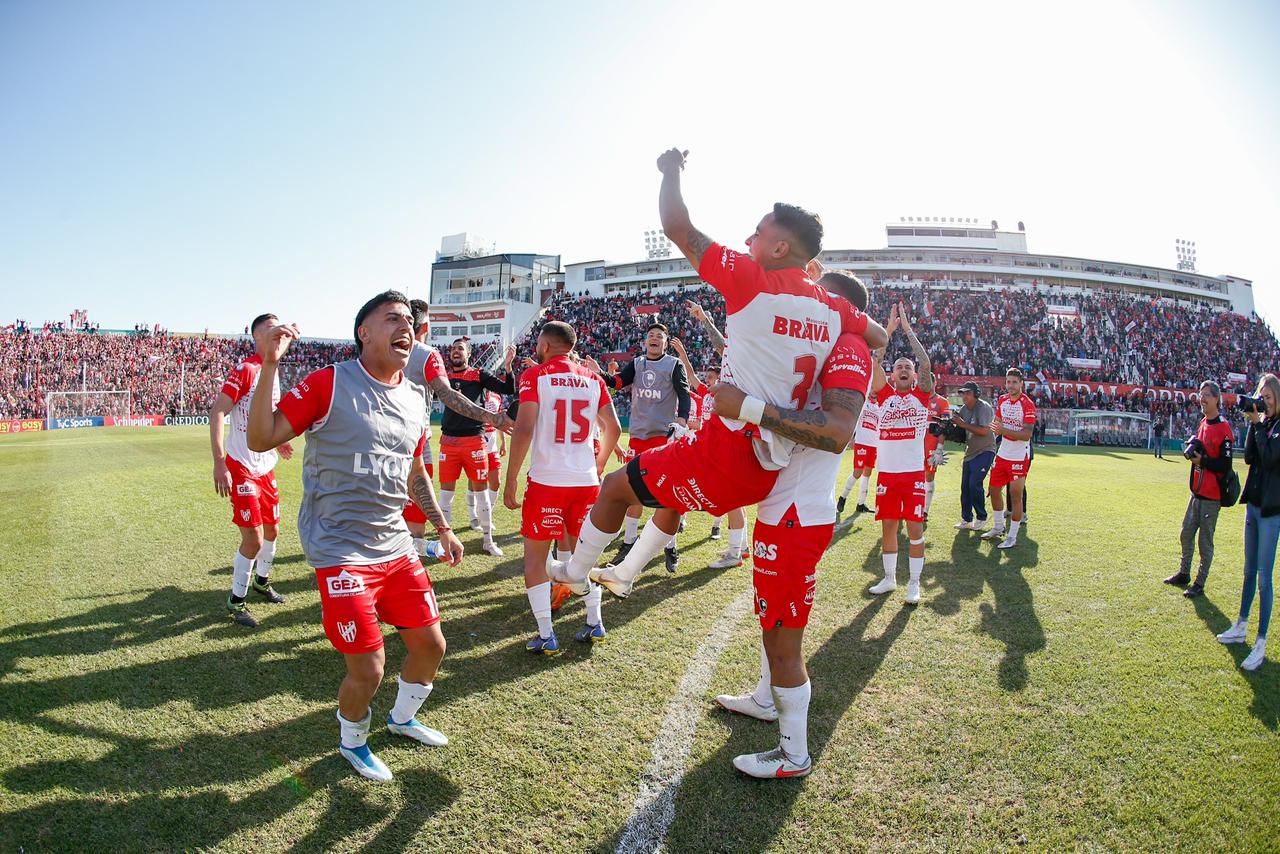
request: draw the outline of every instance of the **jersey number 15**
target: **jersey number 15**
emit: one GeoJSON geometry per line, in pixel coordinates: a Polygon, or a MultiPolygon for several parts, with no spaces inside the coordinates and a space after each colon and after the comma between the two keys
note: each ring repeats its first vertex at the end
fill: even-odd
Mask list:
{"type": "Polygon", "coordinates": [[[591,424],[585,413],[590,404],[588,400],[578,399],[569,400],[557,399],[553,405],[556,420],[554,434],[556,443],[569,443],[576,444],[585,442],[589,438],[591,431],[591,424]],[[570,420],[572,424],[573,432],[569,434],[570,420]]]}

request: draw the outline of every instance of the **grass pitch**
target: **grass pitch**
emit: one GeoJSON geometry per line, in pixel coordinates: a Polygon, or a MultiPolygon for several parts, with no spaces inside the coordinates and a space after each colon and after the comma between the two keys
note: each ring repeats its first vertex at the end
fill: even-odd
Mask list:
{"type": "MultiPolygon", "coordinates": [[[[122,429],[18,435],[0,440],[0,560],[6,593],[0,607],[0,851],[281,850],[607,851],[616,848],[668,703],[712,621],[749,583],[749,569],[705,570],[719,550],[705,517],[691,517],[678,576],[648,569],[631,599],[606,601],[607,643],[586,649],[571,642],[583,608],[571,602],[555,620],[566,653],[553,660],[522,650],[534,627],[523,590],[516,514],[498,512],[502,560],[480,554],[478,536],[466,531],[467,558],[459,569],[432,568],[450,650],[422,718],[451,736],[451,746],[433,751],[376,731],[369,741],[397,775],[388,786],[361,782],[336,752],[335,694],[343,669],[319,625],[319,598],[292,524],[300,495],[300,457],[279,467],[285,521],[274,576],[287,604],[254,606],[262,626],[251,632],[226,621],[223,608],[236,540],[227,504],[213,494],[205,429],[122,429]]],[[[670,850],[963,850],[1274,851],[1280,849],[1279,649],[1256,674],[1237,669],[1246,649],[1213,641],[1236,613],[1241,582],[1243,511],[1223,511],[1207,596],[1191,603],[1159,580],[1176,569],[1178,529],[1186,499],[1186,464],[1119,452],[1043,451],[1032,470],[1030,520],[1016,549],[1004,553],[950,527],[958,516],[959,459],[939,473],[921,606],[903,608],[901,592],[874,599],[865,590],[881,574],[877,525],[866,516],[842,527],[823,564],[807,645],[814,690],[809,734],[816,767],[809,779],[761,783],[735,775],[730,758],[776,744],[774,727],[713,710],[710,694],[750,689],[756,678],[758,623],[744,612],[712,681],[667,840],[670,850]]],[[[403,647],[388,637],[388,682],[375,700],[375,721],[386,716],[403,647]]]]}

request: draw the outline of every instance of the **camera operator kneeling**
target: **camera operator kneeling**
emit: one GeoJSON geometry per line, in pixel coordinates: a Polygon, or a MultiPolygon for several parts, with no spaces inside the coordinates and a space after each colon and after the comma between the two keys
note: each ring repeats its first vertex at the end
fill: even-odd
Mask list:
{"type": "Polygon", "coordinates": [[[1214,554],[1214,536],[1222,498],[1221,478],[1231,467],[1233,430],[1220,415],[1221,390],[1216,382],[1206,381],[1200,385],[1199,398],[1203,416],[1195,434],[1185,442],[1183,456],[1192,463],[1189,486],[1191,493],[1181,529],[1181,562],[1179,571],[1164,580],[1167,584],[1186,585],[1192,580],[1189,575],[1198,533],[1200,561],[1195,581],[1184,591],[1184,597],[1193,598],[1202,595],[1214,554]]]}
{"type": "Polygon", "coordinates": [[[1245,461],[1249,468],[1241,499],[1246,503],[1244,581],[1238,620],[1226,631],[1216,637],[1223,644],[1244,643],[1249,614],[1256,589],[1260,603],[1257,636],[1251,652],[1240,664],[1244,670],[1256,670],[1264,660],[1268,627],[1273,603],[1272,575],[1280,529],[1280,389],[1280,379],[1269,373],[1261,378],[1255,398],[1240,396],[1238,404],[1250,424],[1245,439],[1245,461]]]}

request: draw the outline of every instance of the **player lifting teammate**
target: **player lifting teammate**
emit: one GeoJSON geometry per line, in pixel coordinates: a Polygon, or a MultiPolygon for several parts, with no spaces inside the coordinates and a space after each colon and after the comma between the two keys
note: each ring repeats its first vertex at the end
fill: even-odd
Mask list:
{"type": "Polygon", "coordinates": [[[692,225],[679,188],[685,153],[673,148],[659,157],[658,166],[663,176],[658,205],[665,233],[698,270],[700,276],[725,296],[727,313],[725,358],[721,378],[748,393],[739,420],[714,419],[693,436],[644,453],[607,477],[562,580],[584,593],[587,572],[619,530],[627,507],[636,501],[661,510],[655,513],[621,566],[592,572],[592,580],[605,584],[616,596],[627,596],[638,573],[675,532],[680,511],[701,510],[715,515],[758,502],[770,492],[795,443],[759,425],[766,404],[803,406],[815,378],[842,331],[867,336],[875,346],[885,343],[886,333],[844,299],[832,295],[809,280],[804,267],[821,249],[822,225],[816,216],[792,205],[776,204],[747,240],[749,252],[744,255],[713,242],[692,225]]]}
{"type": "MultiPolygon", "coordinates": [[[[250,327],[256,351],[227,377],[209,413],[214,486],[219,496],[231,498],[233,523],[240,529],[241,543],[234,557],[231,593],[226,606],[233,621],[247,627],[256,627],[257,622],[246,605],[246,596],[250,589],[272,603],[283,603],[285,599],[270,586],[280,516],[278,486],[273,472],[277,459],[277,451],[255,452],[249,449],[246,436],[250,404],[258,384],[264,353],[276,315],[264,314],[255,318],[250,327]],[[231,417],[230,433],[224,445],[224,419],[229,413],[231,417]]],[[[287,441],[278,447],[279,456],[289,460],[294,451],[287,441]]],[[[273,406],[280,396],[278,380],[273,380],[270,393],[273,406]]]]}
{"type": "MultiPolygon", "coordinates": [[[[553,656],[561,651],[551,623],[551,585],[546,570],[551,543],[562,540],[570,552],[599,489],[599,477],[618,440],[621,429],[609,392],[601,377],[572,358],[577,335],[571,325],[554,320],[543,326],[536,343],[537,365],[522,372],[519,385],[519,405],[504,488],[504,505],[513,510],[522,508],[517,498],[517,479],[526,454],[533,449],[523,501],[522,526],[526,591],[539,633],[525,646],[529,651],[553,656]],[[600,426],[600,443],[593,442],[594,425],[600,426]]],[[[601,588],[592,584],[586,598],[587,624],[574,638],[581,642],[602,642],[606,636],[600,613],[601,588]]]]}
{"type": "Polygon", "coordinates": [[[1030,466],[1030,443],[1037,415],[1036,407],[1027,395],[1023,394],[1023,374],[1019,368],[1009,368],[1005,377],[1006,393],[997,400],[991,429],[1001,440],[989,481],[989,490],[993,509],[994,527],[982,535],[983,540],[1000,540],[997,548],[1006,549],[1015,546],[1024,511],[1023,493],[1030,466]],[[1010,492],[1011,518],[1007,537],[1004,537],[1004,504],[1003,489],[1008,484],[1010,492]]]}
{"type": "MultiPolygon", "coordinates": [[[[393,776],[366,744],[372,718],[371,701],[382,680],[385,661],[380,619],[396,627],[406,648],[396,701],[387,719],[388,730],[434,747],[448,743],[442,734],[421,724],[415,717],[429,694],[446,646],[429,575],[417,557],[402,511],[410,495],[435,527],[450,565],[459,563],[464,549],[445,522],[423,464],[425,401],[403,375],[414,348],[413,317],[407,297],[390,290],[371,299],[357,312],[355,326],[356,359],[314,371],[288,392],[274,410],[265,396],[255,396],[250,412],[248,447],[263,453],[306,431],[299,533],[306,559],[315,569],[321,597],[323,629],[334,647],[345,656],[346,672],[337,697],[341,753],[364,778],[385,781],[393,776]]],[[[273,382],[280,357],[297,334],[296,326],[276,325],[263,354],[261,380],[273,382]]]]}

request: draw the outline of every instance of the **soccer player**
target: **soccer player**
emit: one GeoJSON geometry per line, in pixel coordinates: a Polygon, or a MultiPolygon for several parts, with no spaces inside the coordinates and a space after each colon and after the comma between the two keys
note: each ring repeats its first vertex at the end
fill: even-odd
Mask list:
{"type": "MultiPolygon", "coordinates": [[[[925,456],[925,494],[924,519],[927,520],[934,492],[934,482],[938,468],[936,453],[943,447],[942,438],[926,431],[924,450],[925,456]]],[[[950,405],[946,398],[934,392],[930,396],[928,407],[930,414],[931,420],[936,420],[950,411],[950,405]]]]}
{"type": "MultiPolygon", "coordinates": [[[[632,403],[629,424],[628,452],[631,457],[666,444],[672,423],[686,426],[691,411],[690,380],[681,361],[667,352],[669,340],[667,326],[655,321],[647,328],[644,352],[618,372],[613,370],[603,375],[606,383],[612,390],[632,389],[632,403]]],[[[614,558],[614,563],[622,563],[637,539],[642,507],[637,501],[626,510],[624,541],[614,558]]],[[[665,568],[672,574],[678,569],[677,540],[674,532],[665,547],[665,568]]],[[[594,360],[588,360],[588,365],[598,368],[594,360]]]]}
{"type": "MultiPolygon", "coordinates": [[[[539,633],[525,645],[530,652],[554,656],[561,651],[551,623],[551,583],[547,574],[547,558],[553,541],[567,537],[570,551],[599,489],[599,477],[620,436],[620,426],[607,386],[599,374],[570,357],[577,340],[576,331],[567,323],[552,320],[543,326],[536,343],[538,366],[525,370],[520,379],[519,406],[504,488],[504,504],[509,510],[521,509],[526,591],[539,633]],[[517,479],[526,454],[533,449],[523,502],[517,500],[517,479]],[[593,445],[593,427],[597,423],[602,437],[598,449],[593,445]]],[[[592,583],[586,597],[587,625],[574,636],[578,642],[601,642],[607,637],[601,616],[601,590],[592,583]]]]}
{"type": "MultiPolygon", "coordinates": [[[[847,498],[856,483],[859,491],[856,513],[872,512],[866,503],[872,472],[876,465],[876,452],[879,428],[879,408],[875,399],[867,399],[862,408],[857,428],[853,438],[854,460],[854,470],[845,483],[840,496],[837,501],[837,513],[843,513],[847,498]]],[[[884,347],[874,351],[872,355],[874,365],[882,364],[885,352],[884,347]]]]}
{"type": "MultiPolygon", "coordinates": [[[[371,701],[383,678],[385,655],[379,619],[395,626],[406,648],[396,700],[387,719],[388,730],[434,747],[448,744],[445,736],[415,718],[429,694],[446,646],[430,578],[417,556],[402,512],[410,494],[436,529],[450,566],[459,563],[464,549],[445,522],[421,457],[425,446],[425,401],[403,375],[414,346],[413,313],[405,295],[389,290],[370,299],[356,314],[355,325],[356,358],[320,369],[299,382],[274,409],[263,395],[253,397],[247,442],[252,450],[267,451],[306,431],[299,533],[308,563],[315,568],[321,596],[323,627],[331,643],[345,658],[347,672],[337,695],[341,753],[362,777],[387,782],[393,774],[366,746],[372,716],[371,701]]],[[[298,332],[293,325],[275,325],[263,354],[261,379],[274,382],[280,356],[298,332]]]]}
{"type": "MultiPolygon", "coordinates": [[[[808,775],[812,766],[807,743],[807,717],[811,688],[802,650],[804,629],[815,597],[817,566],[833,535],[836,517],[835,490],[842,454],[853,435],[872,374],[871,354],[863,338],[844,333],[827,361],[803,411],[766,406],[765,424],[799,442],[770,495],[759,505],[753,533],[755,607],[762,629],[760,678],[754,691],[745,695],[719,695],[716,702],[725,709],[762,720],[779,722],[780,742],[773,750],[736,756],[732,763],[739,771],[757,778],[782,778],[808,775]]],[[[866,288],[853,276],[832,270],[818,282],[849,297],[860,309],[866,305],[866,288]]],[[[745,394],[725,384],[717,386],[717,412],[724,417],[736,417],[745,394]]]]}
{"type": "MultiPolygon", "coordinates": [[[[447,524],[451,524],[453,499],[457,480],[464,472],[468,480],[468,488],[475,501],[475,512],[483,537],[483,550],[489,555],[500,557],[504,555],[493,539],[492,507],[490,503],[488,463],[489,455],[483,434],[486,422],[446,409],[442,417],[440,451],[440,500],[447,524]]],[[[507,346],[502,369],[495,375],[469,365],[471,346],[469,340],[460,338],[451,345],[447,379],[452,389],[493,417],[485,405],[486,392],[515,394],[515,380],[511,370],[516,352],[514,346],[507,346]]]]}
{"type": "Polygon", "coordinates": [[[989,481],[989,492],[992,502],[994,527],[982,535],[983,540],[1000,540],[996,548],[1009,549],[1016,545],[1018,532],[1023,516],[1023,492],[1030,465],[1029,444],[1036,421],[1037,410],[1033,402],[1023,392],[1024,377],[1020,369],[1014,367],[1007,370],[1005,379],[1006,393],[997,400],[991,429],[1001,440],[989,481]],[[1007,537],[1001,538],[1004,534],[1004,502],[1003,489],[1007,484],[1010,489],[1011,518],[1007,537]]]}
{"type": "Polygon", "coordinates": [[[896,589],[898,534],[901,521],[906,523],[909,541],[909,580],[905,602],[914,606],[920,599],[920,579],[924,564],[923,524],[925,497],[925,472],[924,441],[929,421],[929,400],[935,388],[929,357],[911,328],[905,307],[900,303],[892,309],[889,324],[890,333],[901,325],[919,365],[905,356],[894,361],[892,382],[876,364],[872,388],[880,409],[877,455],[876,519],[882,522],[882,554],[884,578],[870,589],[871,594],[880,595],[896,589]]]}
{"type": "Polygon", "coordinates": [[[822,225],[816,216],[795,206],[776,203],[747,240],[749,253],[744,255],[713,242],[693,226],[679,189],[686,153],[674,148],[661,155],[657,165],[663,176],[658,203],[664,231],[708,283],[725,295],[727,318],[722,379],[748,393],[738,420],[716,418],[693,436],[644,453],[607,477],[563,579],[581,595],[586,574],[621,526],[626,507],[637,501],[663,511],[655,513],[622,565],[592,572],[591,578],[618,596],[628,596],[637,574],[676,530],[679,511],[700,510],[714,515],[759,502],[770,492],[795,443],[759,425],[766,404],[802,406],[818,373],[842,331],[865,336],[875,347],[887,342],[886,333],[844,299],[832,295],[809,279],[804,268],[821,250],[822,225]]]}
{"type": "MultiPolygon", "coordinates": [[[[258,453],[249,449],[246,438],[250,403],[258,386],[264,351],[277,316],[268,313],[255,317],[250,327],[256,350],[226,378],[209,414],[214,486],[218,495],[231,498],[233,523],[240,529],[241,543],[234,557],[232,584],[227,604],[231,620],[252,629],[258,624],[245,603],[250,589],[270,602],[278,604],[286,600],[270,586],[280,518],[278,486],[273,472],[277,459],[277,450],[258,453]],[[230,434],[224,443],[224,420],[230,414],[230,434]]],[[[278,447],[279,457],[292,458],[293,447],[286,441],[278,447]]],[[[271,386],[272,405],[281,398],[277,380],[271,386]]]]}
{"type": "MultiPolygon", "coordinates": [[[[484,424],[485,449],[488,459],[488,481],[490,505],[493,509],[499,506],[501,485],[501,460],[507,453],[506,435],[489,424],[484,424]]],[[[503,410],[503,396],[491,391],[484,395],[484,408],[492,414],[503,410]]],[[[479,520],[475,512],[475,494],[469,493],[472,515],[472,529],[480,530],[479,520]]]]}
{"type": "MultiPolygon", "coordinates": [[[[514,422],[506,413],[491,413],[469,400],[451,386],[447,378],[448,370],[438,349],[428,344],[430,333],[429,306],[425,300],[413,299],[412,304],[415,343],[404,375],[423,399],[426,406],[424,465],[429,477],[433,475],[431,464],[431,438],[430,415],[433,397],[439,399],[445,407],[464,416],[493,426],[500,431],[510,433],[514,422]]],[[[418,554],[425,555],[426,544],[425,533],[426,517],[411,497],[403,512],[418,554]]]]}

